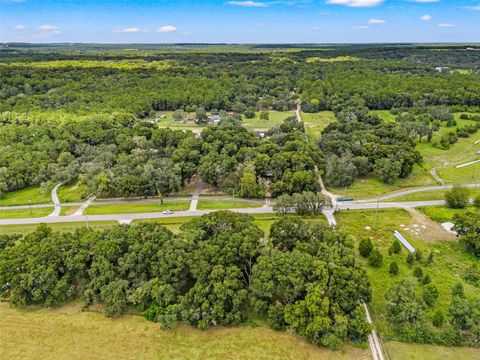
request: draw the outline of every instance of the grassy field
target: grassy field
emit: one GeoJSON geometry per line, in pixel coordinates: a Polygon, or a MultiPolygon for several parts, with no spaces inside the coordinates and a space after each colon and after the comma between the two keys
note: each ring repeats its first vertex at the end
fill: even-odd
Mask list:
{"type": "Polygon", "coordinates": [[[60,213],[61,216],[65,216],[72,215],[81,207],[79,206],[64,206],[62,205],[60,213]]]}
{"type": "MultiPolygon", "coordinates": [[[[283,122],[287,117],[296,115],[293,111],[269,111],[269,121],[260,120],[260,112],[256,112],[254,118],[250,119],[243,117],[243,125],[248,129],[267,130],[283,122]]],[[[158,122],[158,127],[169,127],[173,129],[191,130],[197,132],[205,127],[205,126],[198,125],[193,122],[194,114],[188,114],[188,120],[185,122],[175,122],[172,117],[173,112],[159,112],[157,116],[165,115],[165,117],[158,122]]]]}
{"type": "Polygon", "coordinates": [[[50,192],[46,193],[43,193],[40,187],[31,187],[12,192],[6,193],[0,200],[0,206],[26,205],[30,204],[47,204],[52,202],[51,199],[50,192]]]}
{"type": "Polygon", "coordinates": [[[388,255],[388,249],[394,239],[393,230],[399,230],[416,249],[421,251],[426,256],[431,250],[434,254],[434,260],[432,264],[422,266],[424,273],[430,274],[433,284],[439,289],[439,297],[436,305],[426,310],[427,317],[431,318],[437,309],[441,309],[447,315],[451,298],[451,288],[459,281],[463,283],[467,297],[480,297],[480,290],[464,282],[462,276],[470,265],[478,259],[463,250],[454,236],[444,231],[439,225],[424,217],[414,217],[405,210],[397,209],[378,210],[376,229],[367,231],[366,226],[373,227],[375,211],[344,211],[339,213],[337,217],[339,226],[355,236],[356,248],[360,239],[365,238],[371,238],[373,243],[380,251],[384,258],[383,265],[379,268],[373,268],[367,265],[366,259],[360,258],[365,265],[371,282],[373,299],[370,305],[373,318],[381,334],[385,337],[394,337],[394,332],[388,325],[384,311],[386,303],[385,296],[386,291],[394,282],[407,276],[411,276],[415,266],[409,267],[405,261],[407,252],[404,248],[400,254],[388,255]],[[391,261],[397,261],[400,271],[398,275],[393,276],[388,272],[391,261]]]}
{"type": "Polygon", "coordinates": [[[394,115],[388,110],[374,110],[370,112],[379,116],[379,117],[387,122],[395,122],[396,115],[394,115]]]}
{"type": "Polygon", "coordinates": [[[0,304],[0,316],[6,329],[0,338],[0,358],[4,360],[37,359],[41,360],[120,359],[124,360],[135,359],[151,360],[170,359],[222,359],[289,359],[346,360],[351,359],[366,360],[370,358],[368,349],[362,349],[349,346],[335,352],[308,344],[304,339],[288,333],[274,331],[264,327],[254,327],[242,326],[234,328],[219,327],[206,331],[201,331],[181,324],[168,331],[162,331],[158,324],[150,322],[141,317],[132,315],[109,319],[98,313],[82,312],[79,305],[71,304],[58,309],[16,310],[5,304],[0,304]]]}
{"type": "MultiPolygon", "coordinates": [[[[404,195],[392,198],[387,200],[383,200],[383,202],[396,201],[413,201],[436,200],[445,200],[445,194],[448,190],[432,190],[430,191],[425,191],[404,195]]],[[[480,187],[476,188],[468,188],[470,192],[470,198],[474,198],[475,196],[480,194],[480,187]]]]}
{"type": "MultiPolygon", "coordinates": [[[[28,224],[26,225],[4,225],[0,226],[0,234],[25,233],[31,232],[36,230],[38,226],[37,224],[28,224]]],[[[61,232],[65,232],[74,231],[80,228],[86,227],[86,222],[67,222],[65,223],[53,223],[48,225],[52,230],[61,232]]],[[[94,228],[99,229],[108,228],[118,223],[115,221],[89,221],[88,226],[90,228],[94,228]]]]}
{"type": "Polygon", "coordinates": [[[227,209],[246,208],[250,208],[261,207],[265,204],[262,203],[246,202],[239,201],[223,200],[199,200],[197,207],[198,210],[222,210],[227,209]]]}
{"type": "Polygon", "coordinates": [[[111,205],[92,205],[87,208],[85,212],[89,215],[116,214],[130,213],[153,212],[158,212],[166,210],[171,210],[175,211],[188,210],[190,202],[188,201],[182,201],[180,202],[166,202],[163,204],[159,203],[161,202],[136,204],[136,203],[129,204],[111,205]]]}
{"type": "Polygon", "coordinates": [[[365,199],[388,194],[393,192],[411,188],[414,187],[436,185],[436,183],[429,173],[419,165],[415,164],[412,174],[405,179],[398,179],[393,186],[385,184],[378,179],[372,176],[361,179],[356,179],[352,186],[345,188],[329,188],[330,191],[338,195],[352,197],[355,199],[365,199]]]}
{"type": "Polygon", "coordinates": [[[473,206],[466,209],[453,209],[442,206],[428,206],[426,207],[419,208],[420,211],[433,220],[442,223],[447,222],[451,222],[454,216],[455,215],[464,213],[468,211],[472,211],[472,212],[480,210],[474,208],[473,206]]]}
{"type": "Polygon", "coordinates": [[[316,113],[301,113],[301,116],[306,128],[305,131],[310,140],[314,142],[319,140],[321,136],[322,131],[327,125],[335,120],[335,114],[331,111],[324,111],[316,113]]]}
{"type": "Polygon", "coordinates": [[[449,347],[414,344],[409,344],[393,341],[385,342],[385,347],[388,353],[390,360],[436,360],[440,359],[445,360],[456,360],[460,359],[465,360],[473,360],[480,359],[480,350],[478,349],[459,347],[449,347]]]}
{"type": "Polygon", "coordinates": [[[58,190],[58,195],[61,203],[68,202],[79,202],[85,199],[86,198],[81,195],[83,195],[86,188],[86,185],[76,183],[72,183],[74,184],[62,185],[58,190]]]}
{"type": "Polygon", "coordinates": [[[52,207],[45,207],[47,208],[42,208],[22,209],[4,210],[0,210],[0,219],[21,218],[43,217],[48,215],[52,212],[54,208],[52,207]]]}

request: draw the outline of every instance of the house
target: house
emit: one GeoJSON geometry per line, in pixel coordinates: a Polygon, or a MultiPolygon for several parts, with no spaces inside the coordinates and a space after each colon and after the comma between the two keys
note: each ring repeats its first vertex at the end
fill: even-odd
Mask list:
{"type": "Polygon", "coordinates": [[[218,124],[221,120],[221,119],[219,115],[212,115],[207,118],[215,124],[218,124]]]}
{"type": "Polygon", "coordinates": [[[435,70],[440,73],[443,73],[448,72],[449,68],[450,67],[440,66],[439,67],[435,67],[435,70]]]}

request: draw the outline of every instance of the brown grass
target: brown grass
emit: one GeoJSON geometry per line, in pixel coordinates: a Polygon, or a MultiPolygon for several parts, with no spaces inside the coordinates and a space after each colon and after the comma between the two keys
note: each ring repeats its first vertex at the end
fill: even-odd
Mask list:
{"type": "Polygon", "coordinates": [[[227,328],[219,327],[205,332],[183,325],[178,325],[175,329],[168,331],[161,331],[158,324],[149,322],[138,316],[123,316],[116,319],[109,319],[98,313],[82,312],[78,305],[70,305],[54,310],[47,309],[33,310],[19,310],[10,308],[7,304],[0,304],[0,316],[2,323],[0,327],[0,359],[5,360],[16,359],[42,360],[85,359],[105,360],[170,359],[292,359],[345,360],[350,359],[369,360],[369,351],[352,347],[347,347],[335,352],[308,344],[302,338],[283,332],[278,332],[262,327],[255,328],[244,326],[236,328],[227,328]]]}

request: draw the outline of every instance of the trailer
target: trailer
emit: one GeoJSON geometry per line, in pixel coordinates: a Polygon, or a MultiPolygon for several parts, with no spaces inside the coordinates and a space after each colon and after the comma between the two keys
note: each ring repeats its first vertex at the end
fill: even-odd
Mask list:
{"type": "Polygon", "coordinates": [[[409,252],[414,253],[416,252],[415,248],[396,230],[394,231],[394,235],[402,244],[409,252]]]}

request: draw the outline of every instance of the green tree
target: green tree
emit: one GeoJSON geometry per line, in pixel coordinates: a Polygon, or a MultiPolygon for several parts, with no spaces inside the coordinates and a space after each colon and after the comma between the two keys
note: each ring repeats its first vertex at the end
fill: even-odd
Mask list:
{"type": "Polygon", "coordinates": [[[252,198],[256,197],[260,195],[260,192],[258,187],[256,178],[255,174],[249,172],[245,172],[241,178],[240,181],[240,195],[241,197],[252,198]]]}
{"type": "Polygon", "coordinates": [[[361,256],[366,257],[368,258],[371,253],[373,249],[373,244],[371,240],[372,239],[366,238],[368,239],[362,239],[359,244],[359,251],[361,256]]]}
{"type": "Polygon", "coordinates": [[[399,254],[401,251],[402,247],[400,243],[396,238],[392,243],[390,247],[389,248],[389,254],[399,254]]]}
{"type": "Polygon", "coordinates": [[[431,307],[434,305],[438,298],[439,294],[438,290],[436,286],[432,284],[429,284],[425,286],[424,285],[422,297],[425,303],[426,304],[431,307]]]}
{"type": "Polygon", "coordinates": [[[390,263],[389,272],[392,275],[397,275],[399,272],[399,268],[398,264],[394,261],[393,261],[390,263]]]}
{"type": "Polygon", "coordinates": [[[377,177],[383,182],[390,185],[394,183],[401,173],[401,163],[395,159],[389,158],[381,158],[375,162],[374,166],[374,170],[377,177]]]}
{"type": "Polygon", "coordinates": [[[389,319],[392,323],[402,325],[409,324],[413,324],[417,322],[422,318],[424,307],[423,300],[419,298],[416,294],[415,288],[417,283],[416,278],[408,277],[393,284],[386,292],[385,297],[387,301],[386,308],[386,312],[389,319]]]}
{"type": "Polygon", "coordinates": [[[270,117],[269,112],[267,111],[262,111],[260,114],[260,120],[265,121],[263,122],[268,122],[270,117]]]}
{"type": "Polygon", "coordinates": [[[383,262],[383,256],[378,249],[373,249],[370,254],[368,258],[369,265],[374,267],[378,267],[382,266],[383,262]]]}
{"type": "Polygon", "coordinates": [[[452,208],[458,209],[460,208],[464,208],[468,205],[470,192],[469,192],[468,188],[460,186],[455,186],[445,193],[445,198],[447,205],[447,207],[452,208]]]}

